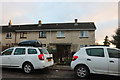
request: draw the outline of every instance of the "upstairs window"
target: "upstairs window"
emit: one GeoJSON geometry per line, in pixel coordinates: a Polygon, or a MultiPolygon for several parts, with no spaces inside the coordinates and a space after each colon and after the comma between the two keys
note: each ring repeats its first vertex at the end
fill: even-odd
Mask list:
{"type": "Polygon", "coordinates": [[[27,32],[20,32],[20,38],[27,38],[27,32]]]}
{"type": "Polygon", "coordinates": [[[60,38],[64,38],[65,36],[65,35],[64,31],[58,31],[57,33],[57,37],[60,38]]]}
{"type": "Polygon", "coordinates": [[[11,39],[12,37],[12,33],[10,32],[9,31],[6,35],[7,40],[8,39],[11,39]]]}
{"type": "Polygon", "coordinates": [[[46,38],[46,32],[44,31],[40,31],[39,34],[39,38],[46,38]]]}
{"type": "Polygon", "coordinates": [[[80,31],[80,37],[88,37],[88,31],[80,31]]]}

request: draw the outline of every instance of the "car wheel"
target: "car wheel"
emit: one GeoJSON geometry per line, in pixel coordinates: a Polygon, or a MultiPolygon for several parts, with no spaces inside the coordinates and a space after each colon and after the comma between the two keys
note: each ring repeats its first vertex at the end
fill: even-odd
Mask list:
{"type": "Polygon", "coordinates": [[[76,67],[75,71],[76,75],[80,78],[84,78],[88,77],[89,73],[89,69],[85,66],[81,65],[81,66],[76,67]]]}
{"type": "Polygon", "coordinates": [[[25,63],[23,66],[23,68],[24,72],[28,74],[32,72],[33,72],[34,69],[33,68],[32,64],[28,63],[25,63]]]}

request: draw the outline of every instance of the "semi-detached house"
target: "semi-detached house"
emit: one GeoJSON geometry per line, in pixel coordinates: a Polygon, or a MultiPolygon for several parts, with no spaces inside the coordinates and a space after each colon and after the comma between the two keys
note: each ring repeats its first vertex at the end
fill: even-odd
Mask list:
{"type": "Polygon", "coordinates": [[[74,23],[54,23],[42,24],[40,20],[38,23],[39,24],[32,24],[18,25],[14,25],[10,24],[6,26],[1,26],[2,28],[2,46],[13,45],[20,42],[20,41],[27,40],[40,40],[43,44],[44,47],[47,47],[50,53],[53,53],[54,57],[60,60],[61,62],[63,58],[68,57],[73,53],[71,52],[76,52],[78,50],[82,47],[84,46],[95,45],[95,33],[96,27],[94,23],[95,22],[78,22],[76,18],[74,23]]]}

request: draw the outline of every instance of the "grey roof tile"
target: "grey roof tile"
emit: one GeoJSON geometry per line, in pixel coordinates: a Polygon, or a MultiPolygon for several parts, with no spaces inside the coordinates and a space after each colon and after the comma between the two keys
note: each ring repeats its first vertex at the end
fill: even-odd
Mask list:
{"type": "Polygon", "coordinates": [[[57,23],[47,24],[43,24],[40,26],[37,25],[39,24],[33,24],[19,25],[11,25],[11,27],[6,26],[0,26],[1,27],[2,27],[2,32],[11,32],[20,31],[25,30],[23,31],[32,30],[30,31],[35,30],[47,30],[45,29],[49,30],[49,29],[53,30],[57,29],[55,30],[62,30],[60,29],[65,30],[69,30],[69,29],[73,30],[77,29],[75,30],[80,29],[87,30],[85,29],[90,30],[95,30],[96,28],[95,24],[93,22],[89,22],[83,23],[85,22],[81,23],[78,23],[76,26],[75,23],[57,23]]]}

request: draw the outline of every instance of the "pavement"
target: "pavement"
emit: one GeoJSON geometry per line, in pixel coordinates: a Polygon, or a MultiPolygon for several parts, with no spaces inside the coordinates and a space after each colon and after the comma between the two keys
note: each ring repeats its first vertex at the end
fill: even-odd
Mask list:
{"type": "Polygon", "coordinates": [[[69,65],[60,65],[56,64],[48,68],[54,70],[58,70],[69,71],[73,71],[69,65]]]}

